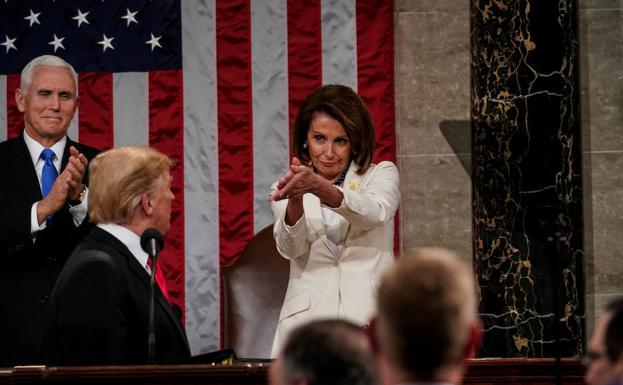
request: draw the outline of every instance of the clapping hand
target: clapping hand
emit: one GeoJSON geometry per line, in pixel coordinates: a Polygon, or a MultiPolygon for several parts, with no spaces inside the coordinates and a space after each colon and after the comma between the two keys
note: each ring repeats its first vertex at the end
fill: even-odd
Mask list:
{"type": "Polygon", "coordinates": [[[300,199],[306,193],[314,193],[320,183],[319,176],[315,174],[309,166],[301,164],[300,160],[298,158],[294,157],[287,172],[277,183],[277,190],[269,195],[269,201],[277,201],[285,199],[300,199]]]}
{"type": "Polygon", "coordinates": [[[66,199],[73,200],[77,200],[84,188],[82,181],[87,168],[88,162],[85,156],[78,151],[75,147],[71,146],[70,149],[70,157],[67,166],[61,175],[67,173],[68,194],[66,199]]]}

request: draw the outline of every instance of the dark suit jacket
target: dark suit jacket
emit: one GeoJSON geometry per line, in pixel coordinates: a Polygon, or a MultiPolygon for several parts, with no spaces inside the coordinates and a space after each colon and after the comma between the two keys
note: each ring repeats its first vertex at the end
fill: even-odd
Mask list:
{"type": "MultiPolygon", "coordinates": [[[[36,241],[33,245],[30,230],[31,207],[33,203],[42,199],[42,195],[36,173],[22,134],[16,138],[0,143],[0,342],[0,366],[37,363],[42,340],[44,324],[44,307],[57,277],[65,261],[75,246],[89,231],[90,227],[87,221],[79,227],[75,226],[67,205],[54,215],[53,221],[47,228],[37,234],[36,241]]],[[[97,150],[68,140],[61,163],[64,170],[69,158],[69,146],[74,146],[90,160],[97,154],[97,150]]],[[[86,174],[83,183],[88,185],[88,178],[86,174]]]]}
{"type": "MultiPolygon", "coordinates": [[[[44,350],[47,358],[46,363],[52,365],[80,365],[147,364],[148,311],[150,288],[148,274],[123,243],[106,231],[96,227],[71,255],[59,277],[50,299],[44,350]]],[[[180,320],[160,290],[156,289],[154,312],[155,318],[156,362],[161,363],[190,357],[187,339],[180,320]]]]}

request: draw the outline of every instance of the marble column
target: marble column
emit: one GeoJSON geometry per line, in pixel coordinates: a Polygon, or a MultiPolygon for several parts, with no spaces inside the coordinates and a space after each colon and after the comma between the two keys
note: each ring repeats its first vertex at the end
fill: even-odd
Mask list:
{"type": "Polygon", "coordinates": [[[577,0],[542,1],[518,0],[472,0],[471,15],[473,225],[474,263],[480,289],[480,311],[484,326],[484,342],[481,357],[568,357],[582,354],[584,341],[584,273],[582,194],[577,20],[577,0]]]}

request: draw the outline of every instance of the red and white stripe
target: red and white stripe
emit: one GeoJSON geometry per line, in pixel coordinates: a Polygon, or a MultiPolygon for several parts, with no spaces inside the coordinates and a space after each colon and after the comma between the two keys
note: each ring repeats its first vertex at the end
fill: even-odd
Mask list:
{"type": "MultiPolygon", "coordinates": [[[[80,73],[79,78],[80,108],[69,130],[70,137],[102,149],[132,144],[152,145],[176,160],[173,189],[176,196],[172,213],[172,227],[161,259],[170,291],[176,303],[184,309],[186,328],[194,354],[220,348],[220,267],[232,263],[254,234],[273,222],[266,196],[270,186],[287,168],[289,159],[289,127],[304,97],[323,83],[340,83],[356,88],[369,106],[377,127],[377,160],[395,160],[393,60],[393,0],[198,0],[181,2],[182,14],[183,71],[157,71],[149,73],[80,73]]],[[[13,93],[19,82],[19,75],[0,76],[0,139],[15,137],[23,128],[23,120],[16,108],[13,93]]]]}

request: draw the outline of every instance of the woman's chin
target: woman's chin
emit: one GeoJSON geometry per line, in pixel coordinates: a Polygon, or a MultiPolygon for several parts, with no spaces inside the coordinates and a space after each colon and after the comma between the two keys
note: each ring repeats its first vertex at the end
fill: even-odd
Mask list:
{"type": "Polygon", "coordinates": [[[331,172],[332,173],[327,173],[321,172],[320,170],[316,173],[322,177],[327,180],[332,181],[336,179],[339,175],[339,173],[335,173],[331,172]]]}

